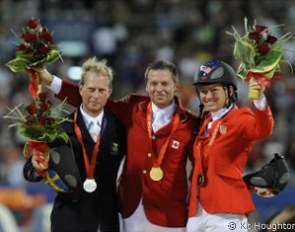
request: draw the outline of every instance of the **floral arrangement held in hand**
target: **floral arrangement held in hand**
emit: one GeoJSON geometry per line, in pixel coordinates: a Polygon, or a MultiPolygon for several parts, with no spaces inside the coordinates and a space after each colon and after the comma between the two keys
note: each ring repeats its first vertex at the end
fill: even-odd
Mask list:
{"type": "Polygon", "coordinates": [[[28,72],[30,79],[29,91],[33,99],[32,103],[26,104],[22,104],[10,110],[8,114],[4,117],[15,121],[9,127],[17,126],[20,134],[24,136],[28,141],[25,146],[24,151],[25,158],[29,158],[33,150],[42,153],[48,153],[48,148],[47,144],[57,139],[62,139],[67,142],[68,138],[67,134],[58,126],[68,119],[62,116],[68,112],[63,109],[64,102],[54,107],[51,101],[49,100],[46,92],[42,92],[42,86],[33,68],[43,68],[46,64],[54,62],[59,58],[62,58],[60,52],[56,50],[53,41],[52,35],[47,28],[41,26],[40,21],[37,19],[32,18],[27,21],[26,32],[25,30],[20,38],[21,42],[17,47],[15,59],[9,61],[6,65],[14,72],[28,72]]]}
{"type": "MultiPolygon", "coordinates": [[[[229,32],[226,33],[234,37],[235,41],[233,54],[235,59],[239,60],[240,64],[237,71],[237,76],[243,80],[248,81],[252,78],[255,78],[260,85],[265,88],[269,87],[273,81],[280,79],[284,76],[281,71],[281,64],[283,60],[283,47],[284,43],[291,38],[291,33],[289,32],[280,37],[275,37],[269,33],[269,27],[263,25],[255,24],[251,27],[248,26],[248,21],[245,17],[245,35],[241,36],[233,26],[233,33],[229,32]]],[[[249,99],[257,99],[257,93],[251,91],[248,96],[249,99]]]]}
{"type": "Polygon", "coordinates": [[[68,141],[68,137],[66,133],[58,126],[66,120],[62,115],[68,112],[63,109],[64,102],[63,102],[55,107],[52,107],[52,102],[49,100],[46,92],[41,92],[34,101],[29,104],[22,104],[12,109],[10,109],[9,113],[4,117],[16,121],[8,127],[19,126],[19,133],[25,137],[28,141],[23,152],[26,157],[36,145],[40,151],[48,151],[44,143],[51,142],[58,138],[68,141]]]}
{"type": "Polygon", "coordinates": [[[34,18],[27,20],[26,29],[21,36],[17,36],[15,32],[14,34],[20,39],[20,44],[17,45],[16,55],[15,59],[10,60],[6,65],[14,72],[28,72],[31,78],[31,82],[29,86],[29,90],[32,96],[36,98],[40,90],[40,86],[38,78],[35,74],[33,68],[43,68],[47,63],[52,63],[62,57],[59,51],[55,49],[55,44],[53,43],[53,39],[52,34],[46,27],[42,27],[39,20],[34,18]]]}

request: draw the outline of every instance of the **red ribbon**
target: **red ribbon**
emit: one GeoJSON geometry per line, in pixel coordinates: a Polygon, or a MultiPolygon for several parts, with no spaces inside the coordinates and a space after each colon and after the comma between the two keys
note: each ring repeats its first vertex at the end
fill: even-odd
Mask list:
{"type": "MultiPolygon", "coordinates": [[[[172,128],[170,132],[169,136],[166,140],[164,144],[161,148],[159,153],[157,157],[153,156],[153,166],[156,167],[160,167],[162,163],[164,156],[166,153],[168,146],[170,140],[177,128],[180,122],[180,116],[179,112],[177,112],[173,115],[172,124],[172,128]]],[[[147,128],[149,135],[149,143],[151,150],[154,154],[156,153],[153,148],[153,143],[152,139],[153,135],[152,122],[152,113],[153,115],[151,103],[148,104],[147,113],[147,128]]]]}
{"type": "Polygon", "coordinates": [[[253,77],[254,77],[260,86],[266,88],[270,87],[273,82],[279,80],[283,79],[284,77],[282,73],[280,72],[276,72],[272,78],[268,78],[264,76],[260,73],[257,73],[249,71],[247,74],[246,79],[246,81],[248,81],[253,77]]]}
{"type": "Polygon", "coordinates": [[[47,153],[49,150],[49,148],[46,142],[38,141],[29,141],[27,142],[28,146],[28,151],[33,151],[34,149],[39,151],[43,153],[47,153]]]}
{"type": "Polygon", "coordinates": [[[76,111],[74,115],[74,127],[75,133],[80,144],[82,148],[83,154],[84,163],[87,177],[89,179],[94,179],[94,173],[96,165],[97,157],[98,157],[100,141],[101,141],[102,129],[101,130],[93,149],[90,159],[88,157],[86,149],[84,144],[83,141],[82,133],[78,124],[77,123],[78,112],[76,111]]]}
{"type": "Polygon", "coordinates": [[[47,154],[49,152],[49,148],[46,142],[38,141],[28,141],[25,147],[24,154],[24,155],[26,159],[30,157],[34,151],[38,154],[47,154]]]}
{"type": "Polygon", "coordinates": [[[29,68],[28,73],[30,77],[29,91],[33,98],[36,98],[38,96],[39,88],[39,81],[38,76],[37,76],[35,71],[31,69],[30,70],[29,68]]]}

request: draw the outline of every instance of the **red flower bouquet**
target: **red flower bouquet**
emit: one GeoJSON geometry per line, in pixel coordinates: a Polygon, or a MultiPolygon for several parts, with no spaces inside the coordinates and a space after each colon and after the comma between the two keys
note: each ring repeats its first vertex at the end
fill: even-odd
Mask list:
{"type": "Polygon", "coordinates": [[[33,150],[40,153],[48,154],[48,148],[47,143],[59,139],[68,140],[67,134],[58,126],[67,119],[63,117],[63,114],[68,112],[63,110],[64,102],[54,107],[48,98],[46,92],[42,92],[41,84],[39,82],[38,78],[33,69],[36,68],[43,68],[46,64],[54,62],[59,58],[61,58],[60,52],[56,50],[53,42],[52,33],[49,32],[47,28],[41,26],[38,19],[31,19],[27,21],[26,29],[20,38],[21,42],[17,47],[15,59],[9,61],[6,65],[14,72],[28,72],[31,79],[29,90],[33,100],[30,104],[23,104],[12,109],[11,108],[8,114],[4,117],[16,121],[9,127],[17,126],[19,133],[29,140],[26,144],[24,150],[24,154],[27,159],[31,155],[33,150]]]}
{"type": "Polygon", "coordinates": [[[15,122],[8,127],[18,126],[18,132],[28,140],[29,140],[25,146],[24,151],[24,155],[26,159],[31,153],[33,149],[44,152],[49,150],[46,143],[51,142],[57,139],[62,139],[67,142],[68,138],[67,134],[59,126],[60,124],[67,120],[63,115],[69,113],[63,109],[64,102],[52,108],[52,102],[48,98],[46,92],[41,92],[34,101],[29,104],[23,104],[12,109],[10,109],[9,113],[3,118],[11,119],[15,122]]]}
{"type": "MultiPolygon", "coordinates": [[[[237,71],[237,76],[247,81],[254,77],[260,85],[266,88],[270,86],[273,81],[279,79],[283,77],[280,66],[282,61],[283,47],[284,42],[291,38],[291,33],[289,32],[278,38],[270,34],[267,26],[256,24],[249,28],[247,19],[245,19],[245,35],[241,36],[233,26],[233,33],[227,32],[230,35],[234,37],[235,41],[233,54],[235,58],[240,61],[240,64],[237,71]]],[[[256,99],[256,93],[249,93],[249,99],[256,99]]]]}
{"type": "Polygon", "coordinates": [[[52,33],[45,27],[42,27],[39,20],[33,18],[28,20],[26,25],[26,29],[21,36],[17,36],[20,40],[20,44],[17,45],[16,55],[15,59],[9,61],[6,65],[14,72],[28,72],[31,78],[31,82],[29,88],[30,93],[34,97],[36,97],[40,91],[40,87],[39,82],[32,68],[42,68],[47,64],[55,61],[59,58],[61,58],[60,52],[56,50],[53,41],[52,33]]]}

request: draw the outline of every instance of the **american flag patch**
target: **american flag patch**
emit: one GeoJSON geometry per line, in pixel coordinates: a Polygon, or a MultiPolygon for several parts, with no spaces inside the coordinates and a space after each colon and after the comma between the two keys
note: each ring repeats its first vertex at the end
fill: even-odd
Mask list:
{"type": "Polygon", "coordinates": [[[211,68],[207,66],[201,65],[200,70],[201,71],[207,74],[209,74],[212,69],[213,68],[211,68]]]}
{"type": "Polygon", "coordinates": [[[225,134],[227,131],[227,126],[223,125],[220,125],[219,131],[221,134],[225,134]]]}

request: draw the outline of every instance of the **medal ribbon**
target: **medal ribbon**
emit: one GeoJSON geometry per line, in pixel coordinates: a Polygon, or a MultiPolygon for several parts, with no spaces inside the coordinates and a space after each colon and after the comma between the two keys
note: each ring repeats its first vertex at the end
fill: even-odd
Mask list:
{"type": "Polygon", "coordinates": [[[212,118],[210,117],[207,118],[202,125],[199,133],[197,136],[198,139],[196,139],[194,144],[193,151],[194,149],[194,154],[197,154],[196,150],[197,146],[197,142],[200,140],[203,140],[200,145],[200,151],[201,155],[200,160],[202,165],[201,166],[201,171],[203,175],[204,156],[205,157],[209,152],[209,151],[217,136],[218,131],[222,122],[222,120],[225,116],[229,112],[234,108],[236,108],[236,106],[235,105],[231,105],[229,109],[218,121],[215,125],[213,131],[212,136],[210,136],[208,146],[209,146],[206,152],[206,154],[204,154],[203,143],[206,138],[207,137],[202,134],[206,133],[204,131],[212,118]]]}
{"type": "Polygon", "coordinates": [[[98,137],[92,152],[91,160],[90,163],[87,154],[82,138],[82,134],[80,129],[77,123],[77,110],[74,115],[74,127],[75,133],[80,144],[82,146],[84,163],[86,171],[87,178],[89,179],[93,179],[94,175],[95,165],[99,150],[100,141],[101,139],[102,129],[101,127],[101,131],[98,137]]]}
{"type": "MultiPolygon", "coordinates": [[[[174,118],[173,116],[172,124],[172,128],[170,133],[169,136],[160,150],[160,151],[157,158],[153,158],[153,163],[154,167],[160,167],[167,149],[168,145],[172,135],[176,130],[176,129],[178,126],[180,121],[180,117],[179,113],[176,112],[174,118]]],[[[149,141],[151,149],[153,150],[152,141],[153,132],[152,125],[152,107],[150,102],[147,109],[147,127],[149,135],[149,141]]]]}
{"type": "MultiPolygon", "coordinates": [[[[204,183],[204,179],[203,160],[203,152],[204,154],[203,147],[203,143],[206,138],[205,134],[206,128],[206,127],[211,120],[212,119],[211,116],[207,118],[206,118],[202,124],[196,139],[195,139],[193,147],[193,151],[194,159],[197,160],[197,166],[199,166],[200,172],[197,174],[196,179],[197,177],[196,183],[197,181],[199,187],[201,185],[204,183]],[[201,179],[201,180],[199,179],[200,177],[201,179]]],[[[198,187],[198,191],[199,193],[199,189],[198,187]]]]}
{"type": "Polygon", "coordinates": [[[204,141],[206,140],[206,136],[202,134],[205,133],[205,129],[211,119],[211,117],[204,122],[208,122],[203,124],[202,129],[198,135],[197,136],[198,139],[195,140],[193,147],[193,152],[194,158],[197,162],[197,164],[199,167],[200,171],[193,176],[193,181],[197,182],[197,187],[196,192],[191,193],[198,197],[199,199],[200,194],[200,190],[201,186],[205,183],[204,165],[204,160],[217,136],[218,130],[221,124],[222,120],[219,120],[214,128],[212,135],[209,139],[208,147],[205,155],[204,148],[204,141]]]}
{"type": "MultiPolygon", "coordinates": [[[[215,125],[213,131],[212,136],[209,137],[208,148],[206,149],[206,153],[205,155],[204,148],[204,142],[206,138],[206,136],[201,134],[204,133],[204,128],[203,126],[203,130],[200,131],[201,133],[197,135],[198,137],[195,142],[194,144],[193,151],[196,160],[201,160],[199,161],[201,172],[198,174],[204,177],[204,160],[206,156],[209,152],[211,147],[215,140],[217,136],[218,130],[221,124],[222,120],[219,120],[215,125]],[[198,157],[195,155],[199,153],[201,155],[198,157]],[[198,153],[197,149],[201,150],[198,153]],[[199,146],[196,144],[200,143],[199,146]]],[[[204,125],[208,125],[209,120],[206,121],[208,122],[204,125]]]]}

